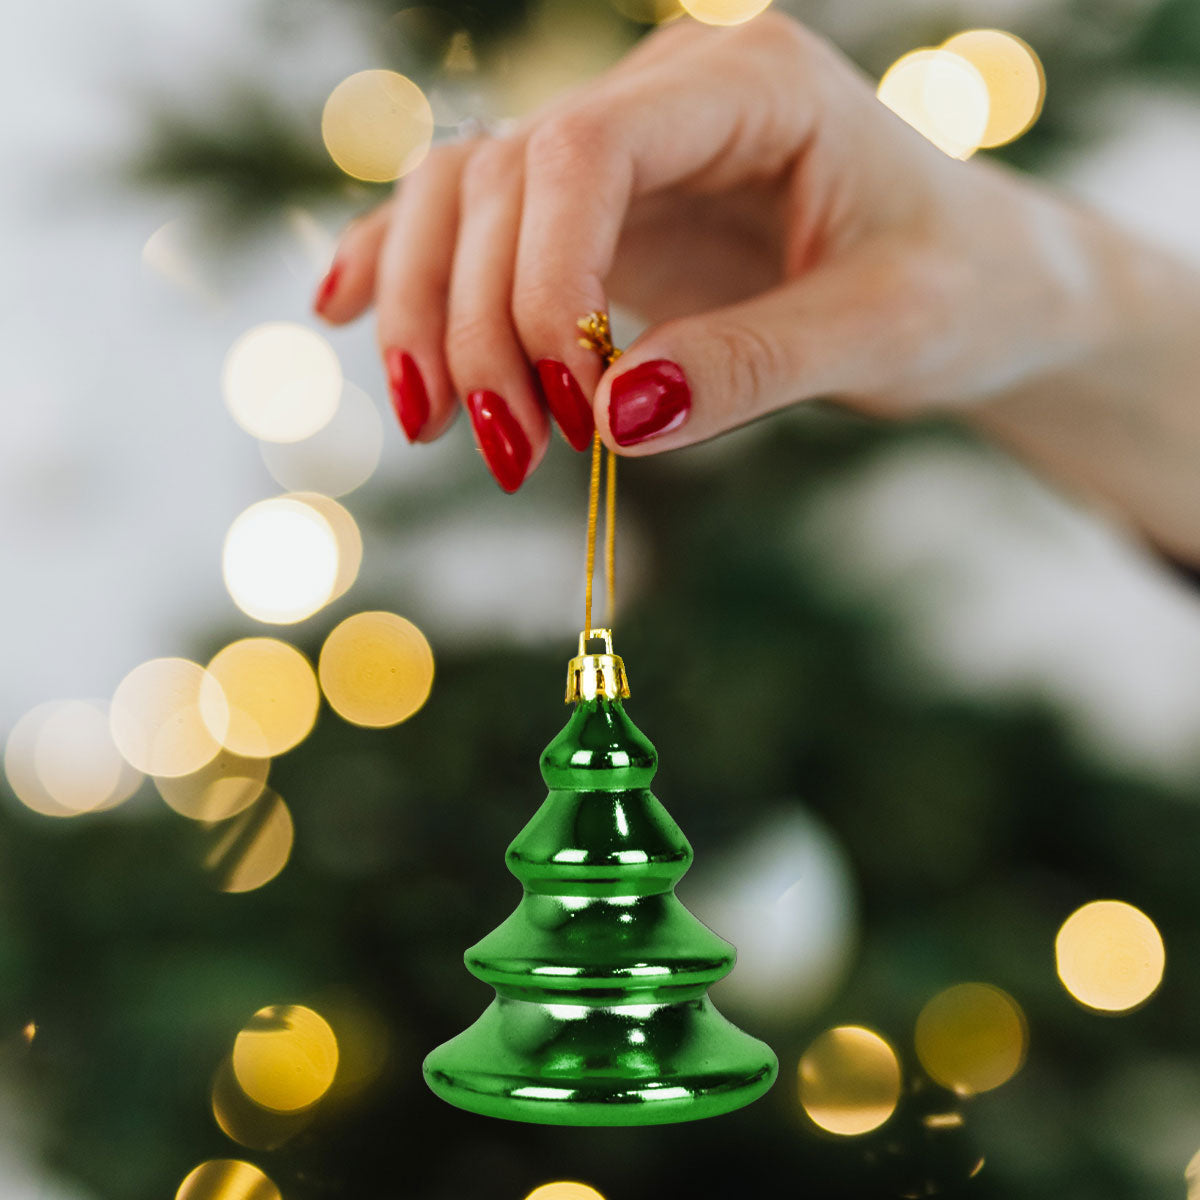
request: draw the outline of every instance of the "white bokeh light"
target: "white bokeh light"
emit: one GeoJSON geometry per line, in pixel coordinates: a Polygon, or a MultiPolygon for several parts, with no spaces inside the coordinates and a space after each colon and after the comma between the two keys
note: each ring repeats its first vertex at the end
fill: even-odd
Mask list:
{"type": "Polygon", "coordinates": [[[220,382],[228,409],[240,427],[259,440],[288,443],[311,437],[326,425],[336,413],[343,383],[340,361],[327,340],[316,331],[291,322],[270,322],[253,327],[235,340],[226,357],[220,382]]]}
{"type": "Polygon", "coordinates": [[[799,806],[776,811],[736,844],[693,869],[678,889],[686,904],[706,924],[738,947],[737,966],[730,976],[714,985],[713,994],[719,1004],[729,1003],[765,1015],[796,1021],[815,1012],[830,999],[848,971],[857,943],[857,896],[847,857],[831,832],[799,806]]]}
{"type": "Polygon", "coordinates": [[[364,484],[371,476],[379,463],[383,445],[383,423],[375,403],[366,392],[350,383],[344,383],[336,413],[324,427],[308,438],[288,443],[260,441],[260,450],[264,463],[276,482],[290,491],[320,493],[330,497],[342,496],[364,484]]]}
{"type": "Polygon", "coordinates": [[[291,624],[314,614],[331,598],[338,578],[339,559],[337,538],[328,520],[307,503],[288,497],[279,497],[254,504],[235,520],[226,538],[223,555],[223,573],[228,592],[241,611],[258,620],[275,624],[291,624]]]}

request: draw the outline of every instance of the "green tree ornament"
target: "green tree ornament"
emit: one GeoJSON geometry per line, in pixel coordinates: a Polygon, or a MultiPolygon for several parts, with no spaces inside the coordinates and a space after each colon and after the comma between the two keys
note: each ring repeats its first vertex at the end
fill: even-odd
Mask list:
{"type": "Polygon", "coordinates": [[[735,949],[692,916],[673,892],[694,857],[689,842],[648,787],[657,767],[657,753],[622,708],[628,689],[621,659],[613,654],[610,631],[588,630],[568,671],[568,700],[576,703],[572,717],[542,755],[540,767],[550,795],[506,851],[506,863],[525,889],[516,912],[465,954],[467,969],[496,989],[496,998],[473,1026],[428,1054],[423,1071],[431,1090],[453,1105],[488,1116],[547,1124],[594,1126],[638,1125],[677,1122],[722,1114],[756,1100],[772,1085],[779,1065],[772,1049],[727,1022],[707,996],[708,988],[733,968],[735,949]],[[587,639],[603,637],[606,654],[584,654],[587,639]]]}

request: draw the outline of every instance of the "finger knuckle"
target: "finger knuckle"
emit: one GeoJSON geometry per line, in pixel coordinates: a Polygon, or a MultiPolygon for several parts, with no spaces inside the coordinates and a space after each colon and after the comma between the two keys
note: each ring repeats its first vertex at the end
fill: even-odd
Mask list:
{"type": "Polygon", "coordinates": [[[812,46],[819,40],[815,34],[797,19],[774,9],[768,9],[753,20],[736,27],[733,35],[742,43],[776,48],[782,46],[791,48],[812,46]]]}
{"type": "Polygon", "coordinates": [[[519,152],[507,139],[491,139],[480,142],[468,159],[463,170],[463,191],[472,196],[491,194],[508,182],[519,168],[520,163],[519,152]]]}
{"type": "Polygon", "coordinates": [[[724,324],[712,333],[716,361],[723,375],[718,382],[727,390],[727,394],[740,397],[757,395],[769,391],[783,377],[785,366],[782,354],[775,340],[765,336],[750,324],[736,322],[724,324]]]}
{"type": "Polygon", "coordinates": [[[522,342],[529,346],[547,347],[553,344],[556,327],[561,325],[560,315],[564,308],[562,290],[551,280],[543,276],[523,279],[519,278],[514,288],[512,307],[514,323],[522,342]]]}
{"type": "Polygon", "coordinates": [[[605,142],[608,126],[605,116],[588,108],[578,108],[558,112],[548,117],[533,130],[527,145],[527,160],[530,168],[541,172],[574,174],[585,159],[596,154],[605,142]]]}
{"type": "Polygon", "coordinates": [[[467,362],[472,363],[486,353],[487,348],[497,341],[498,323],[494,315],[472,310],[451,310],[448,317],[445,336],[446,353],[452,368],[467,362]]]}

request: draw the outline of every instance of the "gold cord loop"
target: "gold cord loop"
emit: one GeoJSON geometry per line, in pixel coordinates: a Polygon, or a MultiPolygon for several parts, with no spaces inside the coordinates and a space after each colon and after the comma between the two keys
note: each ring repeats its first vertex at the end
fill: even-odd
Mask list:
{"type": "MultiPolygon", "coordinates": [[[[601,458],[606,460],[605,568],[606,592],[606,617],[609,628],[614,624],[615,606],[615,528],[616,506],[616,456],[610,449],[605,456],[600,438],[597,432],[593,438],[588,513],[585,594],[585,629],[592,629],[595,548],[599,501],[601,458]]],[[[579,339],[579,345],[598,352],[607,367],[620,356],[621,350],[613,345],[608,314],[601,312],[594,312],[576,322],[583,335],[579,339]]]]}

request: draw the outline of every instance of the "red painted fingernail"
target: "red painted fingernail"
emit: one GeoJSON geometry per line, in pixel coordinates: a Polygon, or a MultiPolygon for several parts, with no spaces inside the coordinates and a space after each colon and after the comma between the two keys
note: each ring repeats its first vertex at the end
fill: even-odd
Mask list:
{"type": "Polygon", "coordinates": [[[514,493],[524,481],[531,460],[530,443],[523,429],[513,416],[502,397],[488,390],[476,390],[468,394],[466,404],[480,448],[491,472],[505,492],[514,493]]]}
{"type": "Polygon", "coordinates": [[[610,428],[618,445],[627,446],[639,443],[679,427],[688,417],[691,407],[691,391],[683,372],[677,364],[668,360],[653,360],[640,364],[617,376],[611,386],[609,412],[610,428]]]}
{"type": "Polygon", "coordinates": [[[594,430],[594,421],[591,407],[570,370],[562,362],[543,358],[535,366],[549,408],[570,445],[577,451],[585,450],[590,444],[594,430]]]}
{"type": "Polygon", "coordinates": [[[395,348],[388,348],[384,356],[392,405],[402,429],[410,443],[415,441],[428,418],[430,409],[427,393],[420,370],[411,356],[395,348]]]}
{"type": "Polygon", "coordinates": [[[313,301],[313,309],[317,314],[321,314],[333,295],[340,281],[343,271],[342,263],[335,261],[319,285],[313,301]]]}

